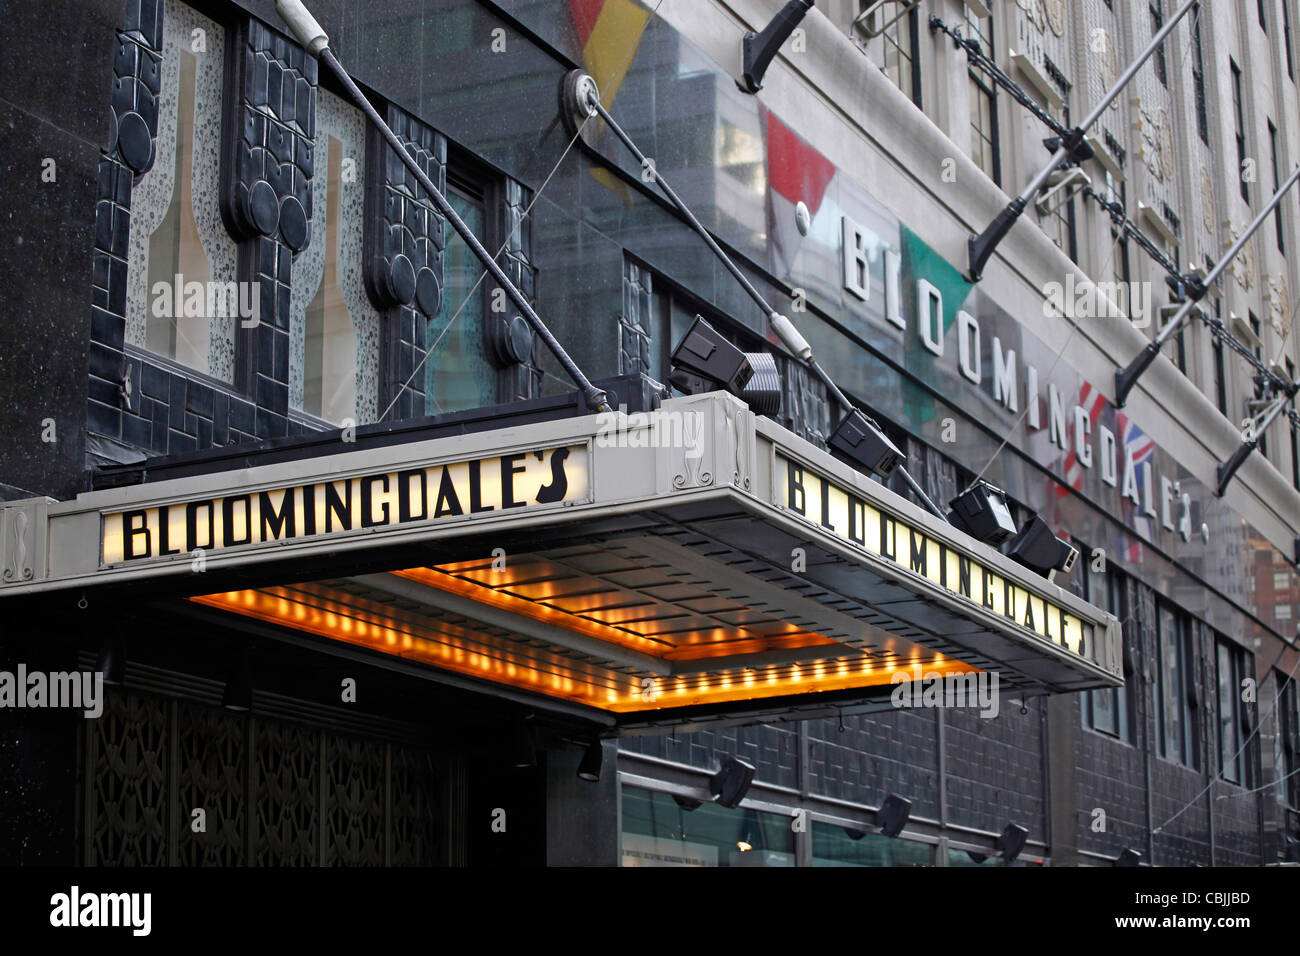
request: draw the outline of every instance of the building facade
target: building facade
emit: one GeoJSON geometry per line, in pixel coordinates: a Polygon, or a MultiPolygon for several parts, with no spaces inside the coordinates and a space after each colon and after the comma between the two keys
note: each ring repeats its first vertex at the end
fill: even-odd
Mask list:
{"type": "MultiPolygon", "coordinates": [[[[1150,865],[1256,865],[1295,860],[1300,838],[1300,577],[1300,461],[1296,418],[1280,416],[1220,496],[1215,473],[1270,395],[1249,357],[1295,381],[1300,189],[1290,191],[1118,409],[1113,376],[1149,342],[1178,302],[1159,256],[1181,273],[1212,267],[1300,161],[1295,0],[1205,1],[1184,18],[1093,129],[1082,173],[1031,204],[975,284],[967,278],[967,246],[1049,157],[1042,140],[1080,120],[1174,11],[1173,1],[925,0],[916,5],[818,0],[773,62],[757,95],[739,89],[743,34],[761,29],[782,6],[772,0],[420,0],[312,5],[343,65],[587,375],[634,413],[658,406],[676,345],[699,314],[745,351],[772,353],[780,379],[779,432],[723,411],[727,426],[821,453],[845,410],[783,346],[740,286],[663,196],[661,180],[674,188],[768,302],[795,322],[838,387],[881,424],[930,498],[946,503],[979,476],[1006,490],[1017,526],[1040,514],[1081,556],[1054,584],[1119,622],[1118,673],[1071,694],[1018,684],[992,711],[822,696],[753,712],[681,708],[668,719],[600,723],[589,710],[542,707],[535,690],[456,658],[423,659],[290,617],[382,605],[390,615],[432,614],[409,590],[364,590],[356,583],[414,553],[327,545],[276,571],[222,564],[209,494],[206,538],[165,510],[131,520],[100,568],[171,555],[185,573],[40,588],[65,543],[24,538],[49,507],[216,481],[220,475],[280,476],[280,524],[301,464],[369,454],[380,479],[408,442],[456,441],[486,457],[493,423],[555,450],[584,408],[571,380],[335,78],[293,40],[269,0],[16,4],[0,22],[0,62],[28,80],[0,98],[13,239],[0,255],[12,316],[0,334],[0,385],[11,424],[1,440],[7,669],[118,669],[98,719],[16,710],[2,746],[14,807],[0,845],[17,862],[194,864],[999,865],[1009,824],[1026,831],[1017,865],[1108,865],[1129,851],[1150,865]],[[647,158],[639,162],[603,121],[570,122],[561,90],[572,69],[591,74],[605,106],[647,158]],[[737,807],[699,799],[730,756],[757,768],[737,807]],[[911,802],[901,833],[881,836],[876,814],[893,795],[911,802]],[[576,777],[594,741],[604,763],[596,782],[576,777]]],[[[415,554],[464,583],[437,601],[438,627],[467,641],[510,640],[511,624],[462,602],[550,601],[569,593],[604,602],[618,571],[520,524],[415,554]],[[506,598],[482,593],[494,560],[524,554],[506,598]]],[[[628,592],[651,593],[681,618],[755,632],[755,606],[712,610],[667,588],[704,584],[662,558],[663,582],[621,578],[599,626],[628,626],[628,592]]],[[[799,590],[776,572],[748,570],[738,589],[799,590]]],[[[298,522],[343,513],[312,491],[298,522]]],[[[605,534],[601,560],[631,560],[633,545],[605,534]]],[[[787,623],[804,607],[792,596],[767,608],[787,623]]],[[[880,495],[912,495],[898,474],[880,495]]],[[[516,504],[499,483],[495,511],[516,504]]]]}

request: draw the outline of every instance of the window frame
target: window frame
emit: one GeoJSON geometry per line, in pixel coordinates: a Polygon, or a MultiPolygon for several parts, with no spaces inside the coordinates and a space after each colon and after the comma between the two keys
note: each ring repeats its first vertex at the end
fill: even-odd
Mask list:
{"type": "MultiPolygon", "coordinates": [[[[1153,65],[1157,79],[1164,88],[1168,89],[1168,65],[1163,40],[1156,48],[1153,61],[1153,65]]],[[[1151,28],[1151,36],[1153,37],[1163,28],[1164,22],[1162,0],[1148,0],[1148,10],[1151,28]]]]}
{"type": "Polygon", "coordinates": [[[1218,776],[1227,782],[1246,787],[1251,785],[1248,738],[1249,710],[1240,693],[1242,682],[1250,673],[1245,649],[1229,641],[1222,635],[1215,635],[1216,718],[1215,723],[1215,740],[1218,753],[1218,776]],[[1234,731],[1230,741],[1225,736],[1225,723],[1230,720],[1234,731]],[[1232,692],[1230,700],[1224,700],[1225,682],[1232,692]]]}
{"type": "MultiPolygon", "coordinates": [[[[1136,745],[1136,704],[1132,682],[1127,677],[1124,686],[1097,689],[1086,692],[1081,704],[1081,715],[1084,726],[1088,729],[1132,746],[1136,745]],[[1099,701],[1110,698],[1110,709],[1114,716],[1114,727],[1100,726],[1097,718],[1099,701]]],[[[1129,627],[1128,612],[1127,575],[1107,562],[1106,571],[1097,573],[1101,576],[1105,601],[1104,608],[1121,620],[1121,645],[1127,647],[1129,627]]],[[[1094,593],[1097,589],[1094,583],[1090,565],[1086,561],[1081,564],[1082,597],[1090,603],[1097,604],[1094,593]]],[[[1081,555],[1090,553],[1090,547],[1076,540],[1081,555]]]]}
{"type": "Polygon", "coordinates": [[[1230,76],[1234,121],[1234,132],[1237,150],[1237,176],[1240,194],[1243,200],[1248,204],[1250,203],[1250,192],[1248,183],[1243,175],[1243,167],[1247,157],[1244,112],[1244,95],[1242,85],[1242,73],[1235,61],[1229,56],[1230,76]]]}
{"type": "Polygon", "coordinates": [[[1193,704],[1196,658],[1191,618],[1168,602],[1157,600],[1157,679],[1154,683],[1157,750],[1158,756],[1192,770],[1200,770],[1198,710],[1193,704]],[[1173,653],[1177,658],[1175,674],[1179,687],[1170,688],[1169,648],[1166,639],[1165,621],[1172,622],[1173,653]],[[1172,726],[1170,706],[1171,689],[1177,706],[1177,726],[1172,726]]]}
{"type": "MultiPolygon", "coordinates": [[[[984,131],[977,126],[972,118],[977,114],[972,101],[970,113],[972,136],[977,136],[988,146],[992,171],[985,170],[995,184],[1001,187],[1001,151],[998,109],[997,84],[987,81],[981,72],[968,62],[968,78],[973,87],[972,96],[985,97],[988,105],[989,123],[989,135],[985,136],[984,131]]],[[[978,26],[973,20],[987,21],[987,33],[982,26],[972,30],[971,34],[991,58],[994,54],[994,27],[992,13],[985,17],[973,18],[968,6],[967,29],[978,26]]]]}

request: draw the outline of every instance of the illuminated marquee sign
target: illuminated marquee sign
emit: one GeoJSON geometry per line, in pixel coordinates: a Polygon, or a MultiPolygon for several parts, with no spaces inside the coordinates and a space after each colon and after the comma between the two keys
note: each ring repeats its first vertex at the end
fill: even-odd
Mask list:
{"type": "Polygon", "coordinates": [[[102,515],[100,562],[104,566],[239,547],[265,545],[339,533],[485,515],[586,499],[589,493],[586,445],[528,450],[495,457],[383,472],[215,497],[185,500],[102,515]]]}
{"type": "Polygon", "coordinates": [[[799,463],[778,453],[776,460],[779,479],[774,488],[778,504],[816,524],[829,533],[947,590],[952,595],[999,615],[1024,630],[1082,657],[1089,653],[1093,627],[1062,606],[1010,580],[969,552],[885,511],[799,463]]]}

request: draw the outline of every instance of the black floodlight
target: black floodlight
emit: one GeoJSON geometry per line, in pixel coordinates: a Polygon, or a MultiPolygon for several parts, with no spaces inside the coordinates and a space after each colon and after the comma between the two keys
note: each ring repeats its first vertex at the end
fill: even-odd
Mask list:
{"type": "Polygon", "coordinates": [[[702,800],[680,795],[673,795],[674,802],[683,810],[688,812],[696,810],[702,804],[702,800]]]}
{"type": "Polygon", "coordinates": [[[1000,853],[1005,863],[1011,863],[1019,856],[1025,844],[1028,833],[1027,829],[1014,823],[1009,823],[995,842],[995,847],[1000,853]]]}
{"type": "Polygon", "coordinates": [[[1012,541],[1008,556],[1024,566],[1046,577],[1054,570],[1069,572],[1078,556],[1078,550],[1055,535],[1045,521],[1036,514],[1020,531],[1012,541]]]}
{"type": "Polygon", "coordinates": [[[840,423],[828,439],[828,446],[843,460],[864,473],[877,475],[883,478],[888,478],[904,459],[904,455],[874,422],[858,409],[853,409],[840,423]]]}
{"type": "Polygon", "coordinates": [[[1138,867],[1141,859],[1141,853],[1129,847],[1125,847],[1114,861],[1112,865],[1115,867],[1128,868],[1138,867]]]}
{"type": "Polygon", "coordinates": [[[710,779],[710,791],[719,805],[733,809],[738,807],[748,790],[755,774],[755,769],[752,765],[733,757],[727,759],[722,766],[710,779]]]}
{"type": "Polygon", "coordinates": [[[967,850],[966,853],[973,863],[978,865],[983,863],[988,859],[988,855],[986,854],[971,850],[967,850]]]}
{"type": "Polygon", "coordinates": [[[875,822],[885,836],[893,838],[899,836],[910,816],[911,802],[890,793],[875,814],[875,822]]]}
{"type": "Polygon", "coordinates": [[[694,321],[672,353],[671,362],[674,367],[706,379],[737,395],[742,391],[751,378],[754,370],[744,352],[728,341],[698,314],[694,321]]]}
{"type": "Polygon", "coordinates": [[[603,748],[601,740],[597,738],[591,742],[584,752],[577,771],[578,778],[594,783],[600,779],[603,762],[603,748]]]}
{"type": "Polygon", "coordinates": [[[736,84],[743,92],[754,94],[762,88],[762,80],[766,70],[780,48],[814,4],[814,0],[790,0],[760,33],[747,32],[744,36],[742,49],[743,59],[742,79],[736,84]]]}
{"type": "Polygon", "coordinates": [[[537,767],[536,738],[530,719],[525,719],[517,722],[512,729],[511,740],[511,766],[518,768],[537,767]]]}
{"type": "Polygon", "coordinates": [[[779,412],[782,392],[781,380],[774,356],[765,352],[744,354],[754,374],[737,396],[746,402],[752,412],[758,415],[773,416],[779,412]]]}
{"type": "Polygon", "coordinates": [[[103,683],[112,686],[122,685],[124,679],[125,665],[125,655],[122,639],[118,636],[112,636],[105,639],[100,651],[96,670],[103,675],[103,683]]]}
{"type": "Polygon", "coordinates": [[[222,706],[229,711],[246,712],[252,709],[252,684],[251,673],[246,649],[232,668],[223,689],[222,706]]]}
{"type": "Polygon", "coordinates": [[[852,840],[856,842],[862,840],[866,835],[866,831],[860,829],[848,827],[842,827],[844,833],[852,840]]]}
{"type": "Polygon", "coordinates": [[[947,517],[952,525],[984,542],[996,545],[1017,533],[1017,529],[1007,504],[1005,492],[982,480],[977,482],[949,502],[953,510],[947,517]]]}

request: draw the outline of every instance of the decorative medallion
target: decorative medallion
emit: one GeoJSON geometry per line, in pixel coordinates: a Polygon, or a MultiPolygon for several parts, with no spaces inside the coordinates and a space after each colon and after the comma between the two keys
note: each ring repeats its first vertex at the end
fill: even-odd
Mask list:
{"type": "Polygon", "coordinates": [[[1066,13],[1065,0],[1043,0],[1042,5],[1047,25],[1055,36],[1060,37],[1064,34],[1066,13]]]}
{"type": "Polygon", "coordinates": [[[1215,229],[1216,217],[1216,206],[1213,180],[1207,167],[1203,165],[1200,171],[1200,182],[1202,219],[1205,230],[1212,235],[1215,229]]]}

